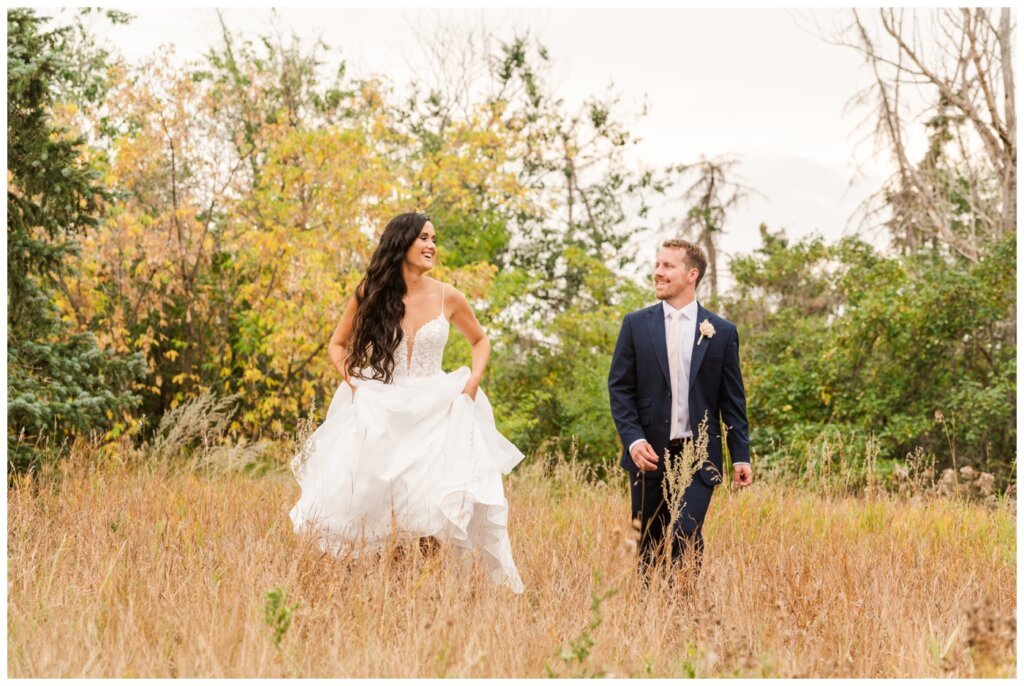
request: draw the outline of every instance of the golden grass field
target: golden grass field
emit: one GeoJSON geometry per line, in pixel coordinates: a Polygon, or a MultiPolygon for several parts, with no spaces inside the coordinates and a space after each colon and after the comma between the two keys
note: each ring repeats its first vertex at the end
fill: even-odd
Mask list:
{"type": "Polygon", "coordinates": [[[1016,533],[1014,501],[988,506],[938,498],[826,497],[763,480],[744,490],[717,489],[705,528],[707,551],[698,590],[690,596],[657,581],[646,593],[638,589],[629,538],[628,495],[624,476],[609,484],[595,483],[574,463],[523,464],[506,480],[512,545],[527,590],[521,597],[457,567],[444,552],[427,557],[416,550],[347,562],[325,556],[292,533],[287,512],[299,493],[291,474],[282,467],[260,476],[205,471],[160,461],[141,466],[99,465],[82,454],[32,480],[20,480],[8,489],[8,675],[12,677],[407,677],[680,676],[848,677],[1011,676],[1015,674],[1016,533]],[[271,590],[280,588],[277,606],[267,599],[271,590]]]}

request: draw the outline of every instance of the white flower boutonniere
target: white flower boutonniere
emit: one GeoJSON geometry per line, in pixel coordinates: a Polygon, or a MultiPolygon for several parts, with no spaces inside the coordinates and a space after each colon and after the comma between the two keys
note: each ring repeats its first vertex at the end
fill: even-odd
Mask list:
{"type": "Polygon", "coordinates": [[[709,339],[715,335],[715,329],[708,319],[705,319],[700,325],[699,330],[701,335],[697,343],[698,347],[705,337],[709,339]]]}

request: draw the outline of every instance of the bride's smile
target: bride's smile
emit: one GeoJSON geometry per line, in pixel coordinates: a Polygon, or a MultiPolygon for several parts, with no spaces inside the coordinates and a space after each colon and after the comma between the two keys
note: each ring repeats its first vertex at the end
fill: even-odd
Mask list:
{"type": "Polygon", "coordinates": [[[421,231],[407,251],[405,257],[406,262],[415,269],[426,271],[433,267],[436,254],[437,237],[432,223],[428,221],[424,225],[421,231]]]}

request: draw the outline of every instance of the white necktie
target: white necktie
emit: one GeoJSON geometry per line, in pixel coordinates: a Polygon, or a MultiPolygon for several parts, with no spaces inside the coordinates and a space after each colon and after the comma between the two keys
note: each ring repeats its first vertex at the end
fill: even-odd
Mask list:
{"type": "Polygon", "coordinates": [[[669,314],[668,324],[669,328],[668,345],[668,350],[670,381],[672,397],[670,439],[677,435],[678,429],[678,386],[679,342],[679,325],[677,319],[682,317],[682,311],[677,311],[669,314]]]}

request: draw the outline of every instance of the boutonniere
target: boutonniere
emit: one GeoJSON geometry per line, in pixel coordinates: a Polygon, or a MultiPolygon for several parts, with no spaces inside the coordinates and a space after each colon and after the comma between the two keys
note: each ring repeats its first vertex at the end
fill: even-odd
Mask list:
{"type": "Polygon", "coordinates": [[[701,335],[697,342],[698,347],[705,337],[709,339],[715,335],[715,329],[708,319],[705,319],[700,325],[699,330],[701,335]]]}

